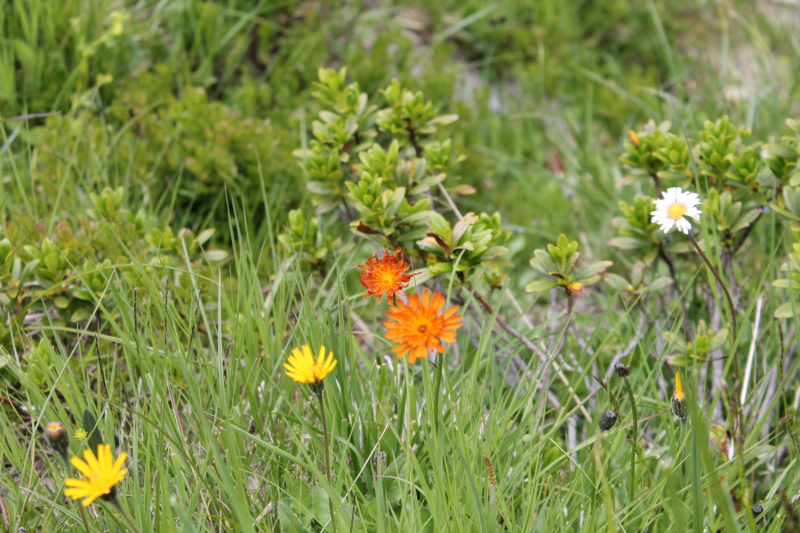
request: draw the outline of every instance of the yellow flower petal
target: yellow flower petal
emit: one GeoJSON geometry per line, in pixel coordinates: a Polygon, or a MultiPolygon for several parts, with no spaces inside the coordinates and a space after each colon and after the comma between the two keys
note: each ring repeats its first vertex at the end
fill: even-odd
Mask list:
{"type": "Polygon", "coordinates": [[[313,384],[322,381],[336,365],[333,352],[329,353],[326,360],[326,350],[323,345],[316,357],[316,362],[314,355],[308,345],[304,345],[301,352],[299,348],[294,348],[292,352],[294,354],[288,357],[284,367],[287,370],[286,375],[293,380],[299,383],[313,384]]]}
{"type": "Polygon", "coordinates": [[[115,484],[123,480],[128,470],[121,469],[128,454],[123,453],[114,461],[110,446],[106,444],[100,444],[97,450],[97,456],[89,449],[84,451],[85,462],[75,456],[70,461],[83,475],[84,479],[65,479],[65,485],[70,488],[65,489],[64,494],[75,500],[84,498],[82,505],[87,506],[100,497],[110,494],[115,484]]]}

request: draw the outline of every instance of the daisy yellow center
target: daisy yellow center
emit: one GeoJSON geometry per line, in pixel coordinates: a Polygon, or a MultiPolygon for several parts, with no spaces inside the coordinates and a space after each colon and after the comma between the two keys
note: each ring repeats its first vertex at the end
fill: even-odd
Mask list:
{"type": "Polygon", "coordinates": [[[687,211],[687,207],[683,203],[675,202],[667,208],[667,214],[670,219],[676,221],[682,218],[687,211]]]}

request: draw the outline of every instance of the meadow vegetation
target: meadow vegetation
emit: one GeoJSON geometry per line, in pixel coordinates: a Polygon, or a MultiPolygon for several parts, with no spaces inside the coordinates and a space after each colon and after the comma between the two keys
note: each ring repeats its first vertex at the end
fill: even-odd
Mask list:
{"type": "Polygon", "coordinates": [[[798,17],[791,2],[583,0],[278,1],[274,0],[0,0],[0,309],[0,530],[11,532],[481,532],[800,532],[800,444],[793,428],[800,401],[797,315],[800,308],[800,134],[798,17]]]}

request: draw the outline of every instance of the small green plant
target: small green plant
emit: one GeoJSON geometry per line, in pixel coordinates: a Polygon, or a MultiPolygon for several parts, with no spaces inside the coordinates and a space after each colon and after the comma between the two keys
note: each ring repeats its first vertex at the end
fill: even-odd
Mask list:
{"type": "Polygon", "coordinates": [[[602,278],[601,274],[614,264],[610,261],[601,261],[579,268],[577,266],[582,254],[577,251],[579,244],[575,241],[570,242],[565,235],[561,235],[555,245],[548,243],[547,250],[541,249],[534,250],[534,257],[530,262],[531,267],[547,279],[533,282],[526,287],[526,292],[540,292],[559,287],[565,291],[570,301],[576,296],[588,296],[586,288],[599,282],[602,278]]]}
{"type": "Polygon", "coordinates": [[[724,328],[718,331],[714,331],[709,328],[703,320],[700,320],[697,325],[694,342],[685,341],[682,337],[671,332],[664,332],[663,337],[673,348],[673,354],[668,359],[669,363],[674,366],[683,367],[704,364],[710,361],[708,358],[709,354],[723,347],[724,343],[728,336],[728,330],[724,328]]]}
{"type": "Polygon", "coordinates": [[[641,261],[637,261],[631,269],[631,277],[628,279],[620,275],[611,273],[606,274],[606,282],[613,287],[630,295],[635,296],[640,296],[646,294],[651,294],[662,290],[674,282],[672,279],[666,276],[656,277],[656,274],[648,275],[647,265],[641,261]]]}
{"type": "Polygon", "coordinates": [[[612,224],[621,235],[612,239],[608,244],[622,250],[633,250],[647,264],[651,264],[662,251],[662,241],[657,233],[658,225],[652,222],[650,214],[653,208],[653,199],[649,197],[636,196],[632,205],[624,201],[619,201],[619,208],[624,217],[613,218],[612,224]]]}
{"type": "Polygon", "coordinates": [[[450,223],[437,213],[432,213],[430,219],[430,230],[427,237],[417,243],[421,249],[430,252],[427,262],[427,272],[423,271],[422,280],[441,275],[456,272],[462,281],[479,265],[485,266],[492,273],[499,273],[500,266],[495,260],[509,252],[504,246],[510,236],[510,232],[502,229],[500,216],[498,212],[492,215],[467,213],[451,228],[450,223]]]}

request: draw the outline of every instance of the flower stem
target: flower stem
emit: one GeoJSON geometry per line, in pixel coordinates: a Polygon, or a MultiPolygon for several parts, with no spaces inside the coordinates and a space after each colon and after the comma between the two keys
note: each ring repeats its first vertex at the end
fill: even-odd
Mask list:
{"type": "Polygon", "coordinates": [[[638,415],[636,407],[635,398],[633,391],[627,377],[624,380],[631,405],[633,424],[632,428],[633,436],[633,445],[631,453],[630,495],[632,499],[636,485],[636,461],[638,438],[638,415]]]}
{"type": "MultiPolygon", "coordinates": [[[[84,507],[79,501],[75,501],[77,507],[80,513],[84,529],[86,533],[90,533],[90,529],[88,523],[84,507]]],[[[65,469],[65,471],[69,471],[68,470],[69,461],[68,463],[66,449],[63,454],[58,454],[59,459],[61,464],[65,469]]],[[[4,528],[5,532],[8,530],[4,528]]]]}
{"type": "MultiPolygon", "coordinates": [[[[737,322],[734,304],[728,289],[716,268],[711,263],[706,255],[702,250],[690,231],[687,235],[697,251],[713,274],[722,288],[727,300],[729,308],[733,335],[732,343],[735,351],[737,339],[737,322]]],[[[734,352],[733,357],[735,374],[738,383],[740,377],[739,362],[734,352]]]]}
{"type": "MultiPolygon", "coordinates": [[[[322,420],[325,452],[326,474],[328,482],[332,489],[333,489],[331,474],[329,448],[329,441],[328,430],[324,405],[323,391],[319,391],[316,395],[320,406],[320,415],[322,420]]],[[[332,498],[329,497],[329,510],[334,533],[336,532],[336,525],[334,513],[334,507],[332,498]]]]}
{"type": "Polygon", "coordinates": [[[79,509],[83,525],[86,532],[86,533],[90,533],[90,531],[88,523],[83,505],[79,502],[77,502],[78,509],[79,509]]]}
{"type": "Polygon", "coordinates": [[[434,390],[434,403],[433,407],[434,427],[434,431],[438,432],[440,416],[439,405],[443,375],[443,359],[437,356],[436,374],[434,390]]]}
{"type": "Polygon", "coordinates": [[[137,533],[141,533],[131,518],[128,514],[122,507],[116,499],[111,503],[117,510],[131,530],[132,532],[137,533]]]}

